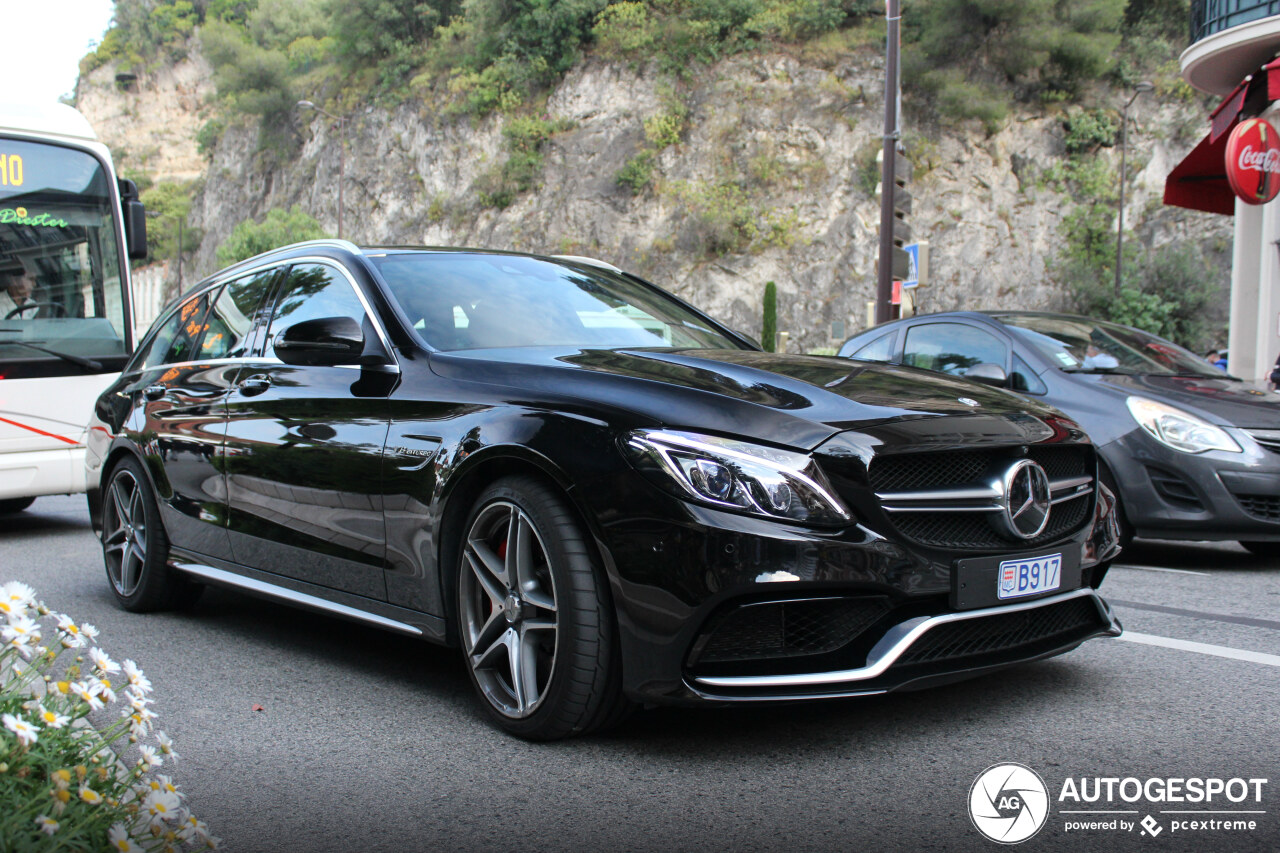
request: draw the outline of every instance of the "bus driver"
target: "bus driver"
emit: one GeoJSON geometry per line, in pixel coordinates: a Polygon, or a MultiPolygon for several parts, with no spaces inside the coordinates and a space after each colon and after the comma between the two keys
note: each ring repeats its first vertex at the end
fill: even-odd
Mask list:
{"type": "Polygon", "coordinates": [[[0,319],[8,319],[11,315],[17,317],[24,313],[28,314],[28,319],[35,316],[21,310],[23,306],[32,303],[31,297],[33,285],[30,275],[24,270],[14,272],[9,272],[3,282],[5,288],[0,291],[0,319]]]}

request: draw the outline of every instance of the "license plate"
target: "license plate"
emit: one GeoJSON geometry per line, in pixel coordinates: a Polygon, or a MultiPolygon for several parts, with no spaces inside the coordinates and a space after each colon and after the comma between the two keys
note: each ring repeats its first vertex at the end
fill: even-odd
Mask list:
{"type": "Polygon", "coordinates": [[[1062,579],[1062,557],[1060,553],[1028,559],[1003,561],[999,564],[997,597],[1002,600],[1032,595],[1058,589],[1062,579]]]}

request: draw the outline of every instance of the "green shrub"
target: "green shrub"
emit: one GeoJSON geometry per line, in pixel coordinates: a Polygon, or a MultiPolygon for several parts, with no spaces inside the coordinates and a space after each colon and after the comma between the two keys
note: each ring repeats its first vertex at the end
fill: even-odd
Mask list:
{"type": "Polygon", "coordinates": [[[321,238],[329,236],[317,220],[298,206],[294,206],[287,211],[277,208],[270,210],[262,222],[245,220],[236,225],[227,239],[217,249],[216,254],[219,265],[226,266],[278,247],[305,240],[321,238]]]}
{"type": "Polygon", "coordinates": [[[1070,113],[1063,121],[1065,147],[1068,154],[1079,154],[1091,152],[1100,147],[1112,147],[1115,143],[1120,129],[1116,118],[1108,111],[1097,109],[1070,113]]]}
{"type": "Polygon", "coordinates": [[[768,352],[775,352],[777,339],[777,290],[775,282],[769,280],[765,286],[763,301],[763,311],[761,341],[763,349],[768,352]]]}
{"type": "Polygon", "coordinates": [[[687,108],[681,105],[677,109],[655,115],[645,119],[643,123],[646,140],[656,149],[660,150],[678,143],[685,126],[685,122],[687,115],[687,108]]]}
{"type": "Polygon", "coordinates": [[[614,59],[630,58],[647,52],[654,44],[658,29],[649,15],[647,4],[640,2],[620,2],[606,7],[597,17],[592,33],[598,50],[603,56],[614,59]]]}
{"type": "Polygon", "coordinates": [[[633,195],[639,194],[651,184],[654,167],[654,153],[649,150],[643,150],[627,161],[615,177],[616,183],[621,186],[628,188],[633,195]]]}

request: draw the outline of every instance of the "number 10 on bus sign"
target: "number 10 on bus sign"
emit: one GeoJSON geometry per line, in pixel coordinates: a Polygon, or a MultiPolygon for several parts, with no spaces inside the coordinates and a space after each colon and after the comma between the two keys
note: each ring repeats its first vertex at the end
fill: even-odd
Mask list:
{"type": "Polygon", "coordinates": [[[21,155],[0,153],[0,186],[8,186],[21,187],[24,182],[24,176],[23,161],[21,155]]]}

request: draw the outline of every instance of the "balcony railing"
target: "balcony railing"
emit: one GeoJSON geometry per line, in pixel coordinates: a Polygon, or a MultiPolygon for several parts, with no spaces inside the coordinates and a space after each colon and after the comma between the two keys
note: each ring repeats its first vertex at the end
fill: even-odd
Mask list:
{"type": "Polygon", "coordinates": [[[1232,27],[1273,16],[1280,15],[1280,0],[1191,0],[1191,24],[1190,43],[1193,44],[1205,38],[1232,27]]]}

